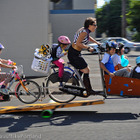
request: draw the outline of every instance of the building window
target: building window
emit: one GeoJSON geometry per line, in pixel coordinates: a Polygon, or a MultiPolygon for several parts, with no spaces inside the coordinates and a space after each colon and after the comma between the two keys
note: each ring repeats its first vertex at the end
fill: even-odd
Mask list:
{"type": "Polygon", "coordinates": [[[60,2],[56,3],[54,3],[54,10],[71,10],[72,8],[72,1],[74,0],[61,0],[60,2]]]}

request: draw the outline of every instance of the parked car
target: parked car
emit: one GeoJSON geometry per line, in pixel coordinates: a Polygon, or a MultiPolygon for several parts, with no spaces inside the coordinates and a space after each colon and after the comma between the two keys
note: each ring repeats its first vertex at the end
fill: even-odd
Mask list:
{"type": "MultiPolygon", "coordinates": [[[[128,54],[126,53],[128,53],[132,50],[136,50],[136,49],[138,45],[139,47],[140,43],[137,43],[133,42],[121,37],[110,37],[102,39],[101,38],[100,42],[102,45],[101,44],[102,48],[104,48],[105,50],[107,41],[109,41],[113,40],[117,42],[118,44],[120,42],[124,44],[124,50],[125,48],[124,53],[128,54]]],[[[92,53],[97,53],[97,49],[98,45],[96,43],[92,43],[87,45],[90,46],[94,48],[96,50],[92,53]]]]}
{"type": "Polygon", "coordinates": [[[128,53],[132,50],[135,50],[137,45],[135,42],[133,42],[121,37],[109,37],[104,39],[103,38],[100,42],[104,45],[102,46],[105,47],[106,42],[109,41],[113,40],[117,42],[118,44],[120,42],[124,44],[124,50],[125,48],[124,53],[128,54],[126,53],[128,53]]]}

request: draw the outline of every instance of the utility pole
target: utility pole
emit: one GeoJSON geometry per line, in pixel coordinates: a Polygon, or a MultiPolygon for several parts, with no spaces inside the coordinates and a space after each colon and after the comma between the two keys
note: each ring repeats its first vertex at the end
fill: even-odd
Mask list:
{"type": "Polygon", "coordinates": [[[126,0],[122,0],[122,37],[124,37],[125,39],[126,35],[126,0]]]}

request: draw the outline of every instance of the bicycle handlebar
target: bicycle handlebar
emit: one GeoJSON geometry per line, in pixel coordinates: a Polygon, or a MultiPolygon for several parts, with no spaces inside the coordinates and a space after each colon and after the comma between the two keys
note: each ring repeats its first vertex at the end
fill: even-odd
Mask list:
{"type": "Polygon", "coordinates": [[[17,68],[12,70],[12,74],[16,74],[21,75],[23,74],[23,67],[24,66],[20,65],[15,67],[17,68]]]}
{"type": "Polygon", "coordinates": [[[103,48],[103,43],[99,45],[98,46],[97,48],[101,51],[100,52],[106,51],[105,50],[104,46],[103,48]]]}
{"type": "Polygon", "coordinates": [[[15,66],[17,64],[9,59],[8,60],[8,65],[14,65],[15,66]]]}

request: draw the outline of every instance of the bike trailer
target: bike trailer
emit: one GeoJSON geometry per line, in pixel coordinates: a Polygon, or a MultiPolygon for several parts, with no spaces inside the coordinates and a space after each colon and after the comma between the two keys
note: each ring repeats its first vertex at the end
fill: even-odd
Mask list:
{"type": "Polygon", "coordinates": [[[110,78],[110,76],[105,74],[104,76],[105,80],[106,91],[108,95],[113,95],[128,96],[140,96],[140,92],[139,87],[140,89],[140,79],[131,78],[123,77],[116,76],[112,78],[110,78]]]}

